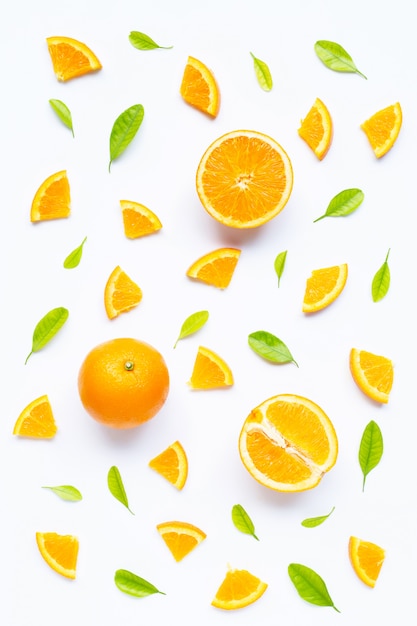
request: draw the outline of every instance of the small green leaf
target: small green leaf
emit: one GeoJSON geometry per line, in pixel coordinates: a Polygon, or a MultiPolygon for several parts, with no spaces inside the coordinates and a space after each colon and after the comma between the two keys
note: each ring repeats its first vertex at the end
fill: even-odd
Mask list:
{"type": "Polygon", "coordinates": [[[82,495],[79,490],[74,487],[70,485],[61,485],[59,486],[45,486],[42,488],[50,490],[60,497],[62,499],[68,501],[78,501],[82,500],[82,495]]]}
{"type": "Polygon", "coordinates": [[[390,250],[389,248],[384,262],[377,272],[375,274],[372,283],[372,297],[374,302],[378,302],[384,298],[388,291],[390,286],[390,271],[388,263],[388,259],[390,250]]]}
{"type": "Polygon", "coordinates": [[[137,104],[130,107],[120,114],[114,123],[112,129],[110,136],[110,151],[109,172],[111,167],[112,162],[122,154],[134,138],[141,124],[144,117],[144,108],[142,104],[137,104]]]}
{"type": "Polygon", "coordinates": [[[326,521],[333,512],[335,508],[334,506],[329,513],[325,515],[309,518],[304,519],[301,523],[301,525],[307,528],[311,528],[316,527],[322,524],[322,523],[326,521]]]}
{"type": "Polygon", "coordinates": [[[255,353],[267,360],[276,363],[287,363],[291,362],[298,366],[291,353],[285,343],[269,332],[260,330],[250,334],[248,337],[248,341],[249,345],[255,353]]]}
{"type": "Polygon", "coordinates": [[[314,48],[319,59],[330,69],[334,71],[349,73],[356,73],[366,79],[366,76],[359,71],[352,58],[344,48],[340,44],[330,41],[324,40],[320,40],[315,43],[314,48]]]}
{"type": "Polygon", "coordinates": [[[251,519],[241,504],[237,504],[232,507],[232,520],[235,526],[240,532],[251,535],[253,537],[257,540],[259,540],[255,533],[255,528],[253,523],[251,519]]]}
{"type": "Polygon", "coordinates": [[[335,217],[346,216],[352,213],[360,206],[364,199],[364,194],[360,189],[354,188],[347,189],[340,192],[331,200],[324,214],[313,221],[316,222],[326,217],[335,217]]]}
{"type": "Polygon", "coordinates": [[[366,477],[379,463],[383,454],[383,439],[381,431],[378,425],[375,421],[371,420],[365,428],[361,439],[358,456],[361,469],[363,473],[363,484],[362,489],[364,492],[366,477]]]}
{"type": "Polygon", "coordinates": [[[335,606],[331,598],[326,585],[320,575],[310,568],[301,564],[292,563],[288,567],[289,576],[301,598],[312,604],[320,606],[328,606],[333,608],[340,613],[340,612],[335,606]]]}
{"type": "Polygon", "coordinates": [[[25,365],[29,358],[34,352],[38,352],[40,350],[52,339],[65,323],[69,315],[69,311],[63,307],[59,307],[51,310],[39,321],[34,330],[32,341],[32,348],[25,361],[25,365]]]}
{"type": "Polygon", "coordinates": [[[122,479],[119,471],[116,466],[112,466],[109,471],[107,479],[108,483],[108,487],[112,495],[128,509],[130,513],[134,514],[129,507],[128,500],[122,479]]]}
{"type": "Polygon", "coordinates": [[[129,36],[129,40],[132,45],[136,48],[140,50],[166,49],[172,49],[173,47],[172,45],[167,47],[158,45],[152,38],[145,34],[141,32],[137,31],[132,31],[129,36]]]}
{"type": "Polygon", "coordinates": [[[52,108],[58,117],[63,123],[65,126],[71,130],[73,137],[75,137],[73,127],[72,116],[70,111],[66,104],[60,100],[56,99],[50,99],[49,102],[52,108]]]}
{"type": "Polygon", "coordinates": [[[63,264],[64,268],[68,269],[72,269],[78,266],[81,260],[83,251],[83,247],[88,237],[85,237],[80,245],[71,252],[65,259],[63,264]]]}
{"type": "Polygon", "coordinates": [[[158,590],[153,584],[133,573],[124,569],[120,569],[115,572],[114,580],[117,587],[124,593],[137,597],[144,597],[158,593],[163,595],[167,595],[163,592],[158,590]]]}
{"type": "Polygon", "coordinates": [[[278,288],[280,285],[280,280],[282,276],[284,271],[287,253],[287,251],[283,251],[278,254],[275,259],[274,264],[274,268],[278,278],[278,288]]]}
{"type": "Polygon", "coordinates": [[[202,328],[206,323],[209,317],[208,311],[204,310],[203,311],[199,311],[192,314],[188,317],[186,319],[182,325],[179,335],[174,345],[174,349],[179,341],[180,340],[196,332],[202,328]]]}
{"type": "Polygon", "coordinates": [[[257,80],[261,88],[265,91],[270,91],[273,86],[273,82],[272,78],[271,73],[268,66],[265,62],[254,56],[254,55],[251,51],[250,53],[253,59],[255,72],[257,80]]]}

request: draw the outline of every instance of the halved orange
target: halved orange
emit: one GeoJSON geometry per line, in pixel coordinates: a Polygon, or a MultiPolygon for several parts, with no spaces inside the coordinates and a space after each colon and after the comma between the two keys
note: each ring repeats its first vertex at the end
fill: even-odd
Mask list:
{"type": "Polygon", "coordinates": [[[180,94],[187,103],[214,118],[218,115],[220,104],[220,94],[218,85],[212,72],[204,63],[189,55],[184,71],[180,89],[180,94]]]}
{"type": "Polygon", "coordinates": [[[151,234],[161,229],[162,228],[162,224],[157,215],[144,205],[139,203],[127,200],[120,200],[125,235],[129,238],[137,238],[151,234]]]}
{"type": "Polygon", "coordinates": [[[393,146],[399,134],[402,123],[402,111],[399,102],[398,102],[377,112],[364,122],[361,126],[365,133],[376,157],[379,158],[385,155],[393,146]]]}
{"type": "Polygon", "coordinates": [[[105,309],[109,319],[113,319],[122,313],[129,311],[138,305],[142,298],[142,292],[139,286],[122,270],[120,266],[116,266],[110,275],[105,286],[104,297],[105,309]]]}
{"type": "Polygon", "coordinates": [[[49,439],[54,437],[57,431],[57,426],[54,417],[49,399],[47,395],[43,395],[28,404],[19,416],[14,426],[13,434],[23,437],[28,437],[40,439],[49,439]]]}
{"type": "Polygon", "coordinates": [[[188,383],[192,389],[199,390],[205,390],[232,386],[234,382],[232,371],[223,358],[209,348],[199,346],[196,357],[191,377],[188,383]]]}
{"type": "Polygon", "coordinates": [[[176,441],[168,447],[149,462],[149,467],[156,471],[179,490],[183,488],[186,482],[188,474],[188,461],[187,456],[183,447],[179,441],[176,441]]]}
{"type": "Polygon", "coordinates": [[[61,535],[54,532],[36,532],[36,539],[39,550],[46,563],[55,571],[63,576],[72,579],[76,579],[76,571],[79,543],[77,537],[70,535],[61,535]]]}
{"type": "Polygon", "coordinates": [[[187,276],[198,280],[218,288],[223,289],[227,288],[231,280],[241,253],[241,250],[234,248],[229,248],[225,247],[214,250],[198,258],[188,269],[186,273],[187,276]]]}
{"type": "Polygon", "coordinates": [[[390,393],[393,383],[394,374],[392,361],[386,357],[374,354],[368,351],[352,348],[350,354],[350,370],[354,380],[363,393],[372,399],[380,403],[388,403],[390,393]]]}
{"type": "Polygon", "coordinates": [[[341,265],[318,269],[312,271],[311,276],[307,279],[302,308],[302,311],[306,313],[314,313],[330,305],[341,293],[345,286],[348,274],[348,264],[341,264],[341,265]]]}
{"type": "Polygon", "coordinates": [[[336,462],[338,453],[338,442],[335,430],[329,418],[319,406],[307,398],[291,394],[283,394],[269,398],[252,410],[244,422],[238,443],[241,460],[248,471],[262,485],[281,492],[298,492],[313,488],[320,482],[324,474],[330,470],[336,462]]]}
{"type": "Polygon", "coordinates": [[[322,160],[326,155],[331,145],[333,136],[333,123],[329,112],[325,104],[317,97],[314,103],[304,119],[302,120],[301,125],[298,131],[299,136],[303,139],[315,154],[319,160],[322,160]]]}
{"type": "Polygon", "coordinates": [[[46,39],[48,48],[51,58],[54,72],[59,81],[66,81],[101,69],[102,65],[91,49],[83,43],[73,38],[58,36],[53,36],[46,39]]]}
{"type": "Polygon", "coordinates": [[[218,589],[214,598],[211,603],[214,607],[227,610],[231,610],[243,608],[257,601],[264,593],[269,586],[259,578],[248,571],[229,568],[222,583],[218,589]]]}
{"type": "Polygon", "coordinates": [[[293,186],[293,172],[290,158],[279,143],[267,135],[253,130],[236,130],[219,137],[207,148],[200,161],[196,175],[197,193],[204,208],[214,219],[227,226],[238,228],[253,228],[264,224],[280,213],[288,202],[293,186]]]}
{"type": "Polygon", "coordinates": [[[176,561],[179,562],[201,543],[206,537],[206,533],[194,525],[187,522],[175,521],[160,523],[156,527],[162,538],[166,544],[176,561]]]}
{"type": "Polygon", "coordinates": [[[357,537],[351,536],[349,540],[348,550],[351,563],[356,574],[365,584],[373,588],[375,585],[385,558],[385,550],[374,543],[363,540],[357,537]]]}
{"type": "Polygon", "coordinates": [[[32,202],[30,216],[31,222],[36,222],[69,217],[71,210],[70,188],[66,170],[62,170],[51,175],[44,181],[38,189],[32,202]]]}

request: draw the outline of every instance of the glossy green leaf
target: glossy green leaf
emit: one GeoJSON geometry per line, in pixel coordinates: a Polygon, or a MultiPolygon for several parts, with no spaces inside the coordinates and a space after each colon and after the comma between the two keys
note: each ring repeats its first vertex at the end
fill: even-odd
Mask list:
{"type": "Polygon", "coordinates": [[[83,247],[88,237],[85,237],[80,245],[71,252],[65,259],[63,264],[64,268],[68,269],[72,269],[78,266],[81,260],[83,251],[83,247]]]}
{"type": "Polygon", "coordinates": [[[378,425],[375,421],[371,420],[366,426],[361,439],[358,458],[363,475],[363,483],[362,490],[364,490],[367,475],[379,464],[383,454],[383,439],[381,431],[378,425]]]}
{"type": "Polygon", "coordinates": [[[62,485],[58,486],[45,486],[42,488],[50,490],[62,499],[68,501],[78,501],[82,500],[82,495],[80,491],[74,487],[70,485],[62,485]]]}
{"type": "Polygon", "coordinates": [[[109,172],[111,167],[112,162],[122,154],[134,138],[144,118],[144,108],[142,104],[138,104],[130,107],[120,114],[114,123],[112,129],[110,136],[110,151],[109,172]]]}
{"type": "Polygon", "coordinates": [[[261,88],[265,91],[270,91],[273,86],[273,82],[270,70],[267,64],[263,61],[258,58],[251,52],[250,53],[253,59],[255,72],[257,80],[261,88]]]}
{"type": "Polygon", "coordinates": [[[388,260],[390,249],[389,249],[386,256],[385,261],[375,274],[372,283],[372,297],[374,302],[378,302],[384,298],[388,291],[390,286],[390,269],[388,264],[388,260]]]}
{"type": "Polygon", "coordinates": [[[366,76],[359,71],[350,55],[340,44],[326,40],[320,40],[315,43],[314,48],[319,59],[330,69],[334,71],[349,73],[356,73],[366,79],[366,76]]]}
{"type": "Polygon", "coordinates": [[[241,504],[237,504],[232,507],[232,520],[235,526],[240,532],[251,535],[253,537],[257,540],[259,540],[255,533],[255,528],[253,523],[250,517],[241,504]]]}
{"type": "Polygon", "coordinates": [[[340,192],[331,200],[324,214],[313,221],[316,222],[326,217],[335,217],[346,216],[352,213],[360,206],[364,199],[364,194],[360,189],[354,188],[347,189],[340,192]]]}
{"type": "Polygon", "coordinates": [[[119,590],[129,595],[137,597],[144,597],[158,593],[164,595],[166,594],[159,590],[152,584],[143,578],[125,569],[120,569],[115,572],[114,581],[119,590]]]}
{"type": "Polygon", "coordinates": [[[287,251],[283,251],[278,254],[275,259],[274,263],[274,267],[276,274],[278,278],[278,288],[280,285],[280,280],[283,274],[285,268],[285,264],[287,255],[287,251]]]}
{"type": "Polygon", "coordinates": [[[30,356],[34,353],[40,350],[54,337],[64,324],[68,318],[69,312],[65,307],[59,307],[51,310],[39,321],[34,330],[32,341],[32,348],[25,361],[26,364],[30,356]]]}
{"type": "Polygon", "coordinates": [[[249,345],[255,353],[267,360],[276,363],[287,363],[291,362],[298,366],[287,346],[283,341],[269,332],[260,330],[250,334],[248,337],[248,341],[249,345]]]}
{"type": "Polygon", "coordinates": [[[304,519],[301,523],[301,525],[307,528],[311,528],[316,527],[320,525],[328,519],[329,517],[333,512],[335,508],[334,506],[329,513],[325,515],[308,518],[304,519]]]}
{"type": "Polygon", "coordinates": [[[301,564],[293,563],[288,566],[289,576],[301,598],[312,604],[320,606],[328,606],[333,608],[340,613],[340,611],[336,608],[325,583],[319,574],[310,568],[301,564]]]}
{"type": "Polygon", "coordinates": [[[208,321],[209,315],[208,311],[204,310],[193,313],[188,317],[187,317],[181,327],[179,335],[174,345],[174,349],[179,341],[180,340],[196,332],[202,328],[206,323],[208,321]]]}
{"type": "Polygon", "coordinates": [[[134,514],[129,507],[128,500],[122,479],[119,470],[116,466],[112,466],[109,471],[107,479],[108,483],[108,487],[112,495],[120,502],[133,514],[134,514]]]}
{"type": "Polygon", "coordinates": [[[49,102],[52,108],[58,117],[63,123],[65,126],[71,130],[73,136],[74,138],[74,132],[71,112],[65,103],[60,100],[56,99],[50,99],[49,102]]]}
{"type": "Polygon", "coordinates": [[[132,45],[136,48],[144,51],[156,49],[170,49],[174,46],[161,46],[156,43],[153,39],[144,33],[137,31],[132,31],[129,36],[129,40],[132,45]]]}

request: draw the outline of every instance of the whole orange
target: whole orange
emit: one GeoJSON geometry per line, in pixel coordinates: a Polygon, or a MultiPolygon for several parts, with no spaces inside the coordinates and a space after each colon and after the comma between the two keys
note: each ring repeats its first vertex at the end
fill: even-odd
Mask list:
{"type": "Polygon", "coordinates": [[[133,428],[152,418],[164,406],[169,390],[169,373],[162,355],[153,347],[147,343],[133,338],[117,338],[98,345],[87,354],[80,368],[78,379],[78,388],[81,401],[87,412],[97,421],[110,427],[121,429],[133,428]]]}

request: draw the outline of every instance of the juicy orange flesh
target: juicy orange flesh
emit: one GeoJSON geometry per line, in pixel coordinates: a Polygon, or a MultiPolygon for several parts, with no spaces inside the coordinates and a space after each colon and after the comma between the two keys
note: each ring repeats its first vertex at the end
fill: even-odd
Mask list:
{"type": "Polygon", "coordinates": [[[363,569],[368,578],[375,581],[378,577],[384,560],[384,550],[374,544],[369,542],[361,541],[358,546],[357,551],[357,556],[361,569],[363,569]]]}
{"type": "Polygon", "coordinates": [[[124,228],[126,236],[132,238],[152,233],[158,228],[147,216],[142,214],[135,210],[127,208],[123,210],[123,218],[124,228]]]}
{"type": "Polygon", "coordinates": [[[118,312],[127,311],[136,306],[140,301],[142,297],[142,292],[138,285],[135,283],[122,271],[117,278],[114,286],[114,290],[111,297],[111,304],[114,310],[118,312]]]}
{"type": "Polygon", "coordinates": [[[50,219],[69,216],[70,210],[70,192],[68,180],[66,176],[52,182],[43,192],[37,203],[35,198],[34,213],[38,212],[40,219],[50,219]]]}
{"type": "Polygon", "coordinates": [[[60,80],[66,80],[70,78],[83,75],[95,69],[99,69],[101,66],[97,59],[92,65],[91,60],[80,50],[68,43],[63,42],[61,43],[52,43],[48,44],[53,66],[57,75],[60,80]]]}
{"type": "Polygon", "coordinates": [[[317,108],[313,107],[308,113],[299,130],[299,134],[314,151],[316,149],[323,138],[325,131],[322,120],[322,116],[317,108]]]}
{"type": "Polygon", "coordinates": [[[183,558],[196,547],[198,543],[197,539],[193,536],[185,533],[177,532],[163,532],[162,537],[176,560],[179,561],[183,558]]]}
{"type": "Polygon", "coordinates": [[[62,574],[70,577],[74,577],[77,563],[79,544],[77,538],[70,535],[60,535],[50,532],[48,533],[37,533],[37,537],[38,545],[42,555],[51,567],[62,574]]]}
{"type": "Polygon", "coordinates": [[[218,386],[226,386],[226,379],[225,374],[221,367],[213,360],[201,352],[197,352],[197,354],[190,382],[192,387],[206,389],[218,386]]]}
{"type": "Polygon", "coordinates": [[[33,407],[28,415],[22,422],[19,427],[18,434],[22,436],[29,436],[42,438],[43,437],[51,437],[56,434],[57,429],[50,404],[48,401],[44,401],[33,407]]]}
{"type": "Polygon", "coordinates": [[[187,64],[185,68],[181,88],[181,94],[186,101],[193,106],[201,110],[208,110],[210,103],[210,89],[208,84],[200,71],[191,65],[187,64]]]}
{"type": "Polygon", "coordinates": [[[256,593],[260,585],[261,580],[245,570],[235,570],[227,573],[224,580],[220,586],[216,594],[216,600],[223,603],[235,600],[236,601],[243,600],[256,593]]]}
{"type": "Polygon", "coordinates": [[[397,122],[397,117],[394,105],[388,107],[377,113],[361,125],[366,134],[371,145],[374,150],[382,147],[389,138],[397,122]]]}
{"type": "Polygon", "coordinates": [[[335,289],[339,278],[340,270],[339,266],[335,266],[319,270],[314,270],[311,276],[307,279],[305,295],[304,296],[304,301],[306,305],[310,305],[322,300],[335,289]]]}
{"type": "Polygon", "coordinates": [[[294,484],[299,483],[307,479],[311,476],[311,470],[301,458],[293,454],[289,454],[286,449],[282,447],[268,437],[261,431],[254,430],[247,433],[246,445],[247,451],[253,463],[257,470],[270,479],[279,483],[294,484]]]}
{"type": "Polygon", "coordinates": [[[239,258],[235,257],[221,257],[210,262],[202,266],[198,271],[196,277],[205,282],[219,288],[225,288],[229,285],[237,263],[239,258]]]}
{"type": "Polygon", "coordinates": [[[363,373],[370,385],[382,392],[388,394],[391,390],[393,382],[393,370],[391,361],[385,358],[362,350],[359,356],[360,365],[363,371],[363,373]]]}
{"type": "Polygon", "coordinates": [[[175,484],[178,479],[179,475],[179,462],[178,455],[175,449],[170,447],[149,462],[149,466],[153,469],[157,471],[164,476],[167,480],[173,484],[175,484]]]}

